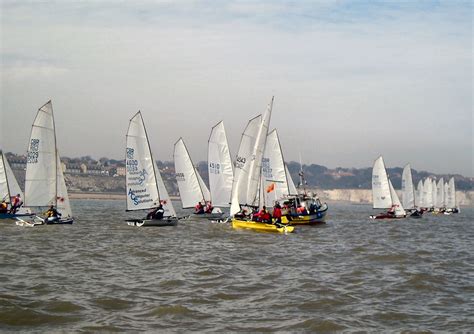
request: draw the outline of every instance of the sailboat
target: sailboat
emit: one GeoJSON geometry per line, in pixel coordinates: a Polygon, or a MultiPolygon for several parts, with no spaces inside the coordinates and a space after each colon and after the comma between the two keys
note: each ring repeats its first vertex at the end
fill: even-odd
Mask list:
{"type": "Polygon", "coordinates": [[[212,128],[208,143],[208,168],[209,178],[210,196],[212,204],[217,207],[229,207],[230,205],[233,177],[233,166],[223,121],[221,121],[212,128]]]}
{"type": "Polygon", "coordinates": [[[150,147],[147,134],[142,116],[139,110],[130,121],[126,137],[126,179],[127,211],[152,210],[162,206],[164,213],[160,219],[145,218],[137,219],[126,219],[127,224],[131,226],[172,226],[177,224],[178,220],[174,209],[165,187],[160,173],[153,158],[150,147]]]}
{"type": "Polygon", "coordinates": [[[211,197],[210,192],[192,161],[183,139],[181,138],[174,144],[174,155],[173,153],[176,177],[183,209],[190,208],[195,208],[195,217],[210,218],[219,218],[224,214],[217,208],[213,211],[211,204],[211,197]]]}
{"type": "Polygon", "coordinates": [[[458,207],[457,206],[456,199],[456,195],[455,182],[454,177],[451,177],[448,184],[447,183],[447,188],[446,195],[447,193],[446,200],[446,210],[444,210],[448,213],[459,213],[460,211],[458,207]]]}
{"type": "Polygon", "coordinates": [[[437,182],[436,187],[436,200],[434,204],[435,209],[435,213],[441,213],[445,211],[445,199],[444,194],[445,196],[444,183],[444,179],[441,177],[439,181],[437,182]]]}
{"type": "Polygon", "coordinates": [[[412,173],[410,164],[407,164],[404,168],[402,174],[402,189],[401,187],[402,195],[402,205],[405,210],[410,213],[410,217],[417,218],[421,217],[422,213],[416,209],[416,197],[413,183],[412,178],[412,173]]]}
{"type": "MultiPolygon", "coordinates": [[[[279,138],[276,128],[268,134],[262,165],[262,175],[264,188],[265,203],[271,204],[277,201],[281,201],[286,212],[286,219],[290,220],[292,225],[303,225],[324,223],[328,211],[328,207],[326,203],[322,204],[317,197],[304,191],[303,193],[299,194],[295,186],[284,160],[279,138]]],[[[303,173],[299,174],[304,178],[303,173]]]]}
{"type": "MultiPolygon", "coordinates": [[[[2,151],[0,151],[0,201],[4,201],[8,204],[11,204],[11,198],[16,195],[18,195],[22,198],[24,197],[23,193],[20,188],[11,168],[6,157],[2,151]]],[[[33,215],[28,210],[22,207],[15,213],[7,213],[9,212],[0,213],[0,219],[13,219],[16,217],[29,216],[33,215]]]]}
{"type": "Polygon", "coordinates": [[[424,204],[423,189],[423,180],[419,180],[417,187],[415,198],[415,207],[419,208],[422,213],[423,211],[424,204]]]}
{"type": "Polygon", "coordinates": [[[57,146],[54,117],[51,99],[38,110],[37,114],[32,127],[27,156],[27,163],[25,179],[25,207],[33,208],[31,207],[45,208],[53,205],[61,215],[59,219],[43,218],[37,216],[32,222],[17,218],[17,224],[25,226],[49,224],[73,224],[73,218],[62,168],[57,146]]]}
{"type": "Polygon", "coordinates": [[[372,184],[373,206],[374,209],[390,209],[386,213],[382,213],[377,215],[371,215],[370,219],[389,219],[402,218],[406,217],[406,213],[390,180],[387,175],[385,166],[382,155],[374,161],[372,174],[372,184]]]}
{"type": "Polygon", "coordinates": [[[433,207],[433,190],[432,192],[433,185],[432,181],[430,177],[427,177],[424,182],[423,185],[423,190],[424,208],[428,211],[432,211],[433,207]]]}
{"type": "Polygon", "coordinates": [[[274,99],[272,98],[263,117],[260,115],[250,120],[242,135],[238,153],[235,162],[235,172],[232,190],[230,214],[233,228],[240,229],[249,229],[268,232],[293,232],[294,227],[285,225],[278,226],[274,224],[252,221],[250,213],[265,205],[265,199],[263,195],[262,161],[268,133],[268,131],[274,99]]]}

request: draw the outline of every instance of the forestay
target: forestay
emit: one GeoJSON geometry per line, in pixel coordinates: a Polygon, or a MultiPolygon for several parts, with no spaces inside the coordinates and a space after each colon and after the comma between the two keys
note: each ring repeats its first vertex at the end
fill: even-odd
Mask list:
{"type": "Polygon", "coordinates": [[[175,217],[176,213],[171,201],[170,197],[166,188],[160,172],[156,164],[156,161],[152,161],[154,162],[154,168],[157,182],[159,197],[160,197],[160,201],[163,206],[164,212],[164,216],[170,216],[175,217]]]}
{"type": "Polygon", "coordinates": [[[208,163],[209,183],[211,199],[214,206],[223,207],[229,207],[231,197],[233,178],[233,168],[226,134],[223,121],[221,121],[212,128],[208,144],[208,163]]]}
{"type": "Polygon", "coordinates": [[[72,218],[72,213],[66,185],[59,154],[57,154],[57,183],[58,187],[57,192],[57,199],[56,203],[58,211],[60,212],[63,218],[72,218]]]}
{"type": "Polygon", "coordinates": [[[183,208],[193,208],[198,202],[209,201],[209,192],[206,186],[205,190],[200,184],[196,169],[195,168],[182,138],[181,138],[174,144],[174,159],[176,178],[179,190],[183,208]]]}
{"type": "Polygon", "coordinates": [[[52,104],[50,100],[46,104],[39,108],[32,127],[27,155],[27,163],[25,179],[25,206],[34,207],[42,207],[56,204],[57,190],[57,179],[56,175],[57,171],[56,142],[55,128],[53,114],[52,104]]]}
{"type": "Polygon", "coordinates": [[[372,185],[373,207],[375,209],[384,209],[391,208],[392,204],[392,200],[390,192],[389,182],[385,167],[382,155],[376,159],[373,166],[372,177],[372,185]]]}
{"type": "Polygon", "coordinates": [[[406,209],[413,209],[415,206],[415,197],[414,188],[412,180],[412,175],[411,168],[410,164],[408,164],[404,167],[402,175],[402,195],[403,207],[406,209]]]}
{"type": "Polygon", "coordinates": [[[130,121],[126,139],[126,174],[127,210],[140,210],[153,208],[157,206],[160,200],[157,184],[155,169],[155,164],[151,152],[146,131],[142,117],[140,110],[130,121]]]}
{"type": "Polygon", "coordinates": [[[285,170],[288,182],[289,192],[290,195],[298,195],[298,192],[294,182],[289,171],[287,164],[285,164],[285,170]]]}

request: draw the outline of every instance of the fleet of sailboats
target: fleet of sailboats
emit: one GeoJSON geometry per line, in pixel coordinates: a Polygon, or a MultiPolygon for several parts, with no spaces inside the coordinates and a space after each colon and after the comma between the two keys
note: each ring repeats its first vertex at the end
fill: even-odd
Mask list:
{"type": "MultiPolygon", "coordinates": [[[[306,192],[303,169],[299,173],[304,192],[299,192],[292,179],[285,161],[277,129],[269,130],[274,98],[272,98],[264,114],[252,118],[244,129],[236,158],[232,161],[223,121],[213,126],[208,142],[208,165],[209,189],[199,173],[182,138],[174,144],[175,173],[183,209],[207,207],[210,211],[196,213],[208,218],[224,218],[222,208],[228,208],[232,227],[261,231],[287,233],[294,231],[294,225],[324,222],[328,209],[327,203],[322,204],[317,196],[306,192]],[[280,208],[282,203],[285,215],[263,220],[255,219],[257,210],[272,212],[280,208]]],[[[25,182],[24,207],[17,212],[0,212],[0,219],[15,219],[18,225],[31,226],[54,224],[73,224],[73,219],[60,157],[58,151],[52,103],[48,101],[38,111],[33,124],[28,149],[25,182]],[[33,207],[41,211],[49,207],[47,218],[31,213],[33,207]]],[[[142,115],[139,110],[130,121],[126,137],[126,212],[149,211],[146,217],[126,219],[127,224],[135,226],[163,226],[176,225],[179,220],[159,170],[151,152],[150,145],[142,115]]],[[[405,166],[402,173],[401,202],[387,173],[383,157],[379,156],[374,162],[372,173],[373,209],[387,209],[385,213],[369,216],[373,219],[399,219],[407,216],[418,217],[425,211],[449,214],[458,212],[454,177],[447,182],[429,177],[419,180],[415,189],[410,163],[405,166]]],[[[3,202],[9,205],[14,195],[24,196],[4,154],[0,150],[0,195],[3,202]]]]}

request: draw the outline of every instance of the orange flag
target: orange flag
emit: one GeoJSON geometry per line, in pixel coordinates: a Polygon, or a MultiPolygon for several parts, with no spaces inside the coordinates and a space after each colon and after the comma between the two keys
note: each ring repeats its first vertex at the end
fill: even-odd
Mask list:
{"type": "Polygon", "coordinates": [[[267,187],[266,192],[268,193],[272,192],[275,188],[275,183],[273,183],[267,187]]]}

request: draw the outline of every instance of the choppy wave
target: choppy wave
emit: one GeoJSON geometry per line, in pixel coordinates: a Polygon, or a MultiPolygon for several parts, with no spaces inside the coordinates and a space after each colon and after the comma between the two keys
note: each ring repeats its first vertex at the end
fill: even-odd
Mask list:
{"type": "Polygon", "coordinates": [[[122,201],[73,201],[73,210],[78,220],[71,226],[51,226],[23,228],[6,221],[0,221],[0,331],[62,332],[118,332],[155,331],[178,332],[329,332],[362,331],[427,332],[431,331],[468,332],[474,328],[474,230],[473,226],[474,210],[465,208],[461,214],[448,216],[427,216],[421,219],[390,222],[371,221],[366,218],[372,212],[368,206],[332,205],[330,220],[323,227],[299,227],[297,233],[285,235],[257,233],[232,229],[229,224],[213,224],[193,219],[182,222],[176,227],[154,228],[137,228],[127,226],[124,221],[131,213],[125,213],[122,201]]]}

